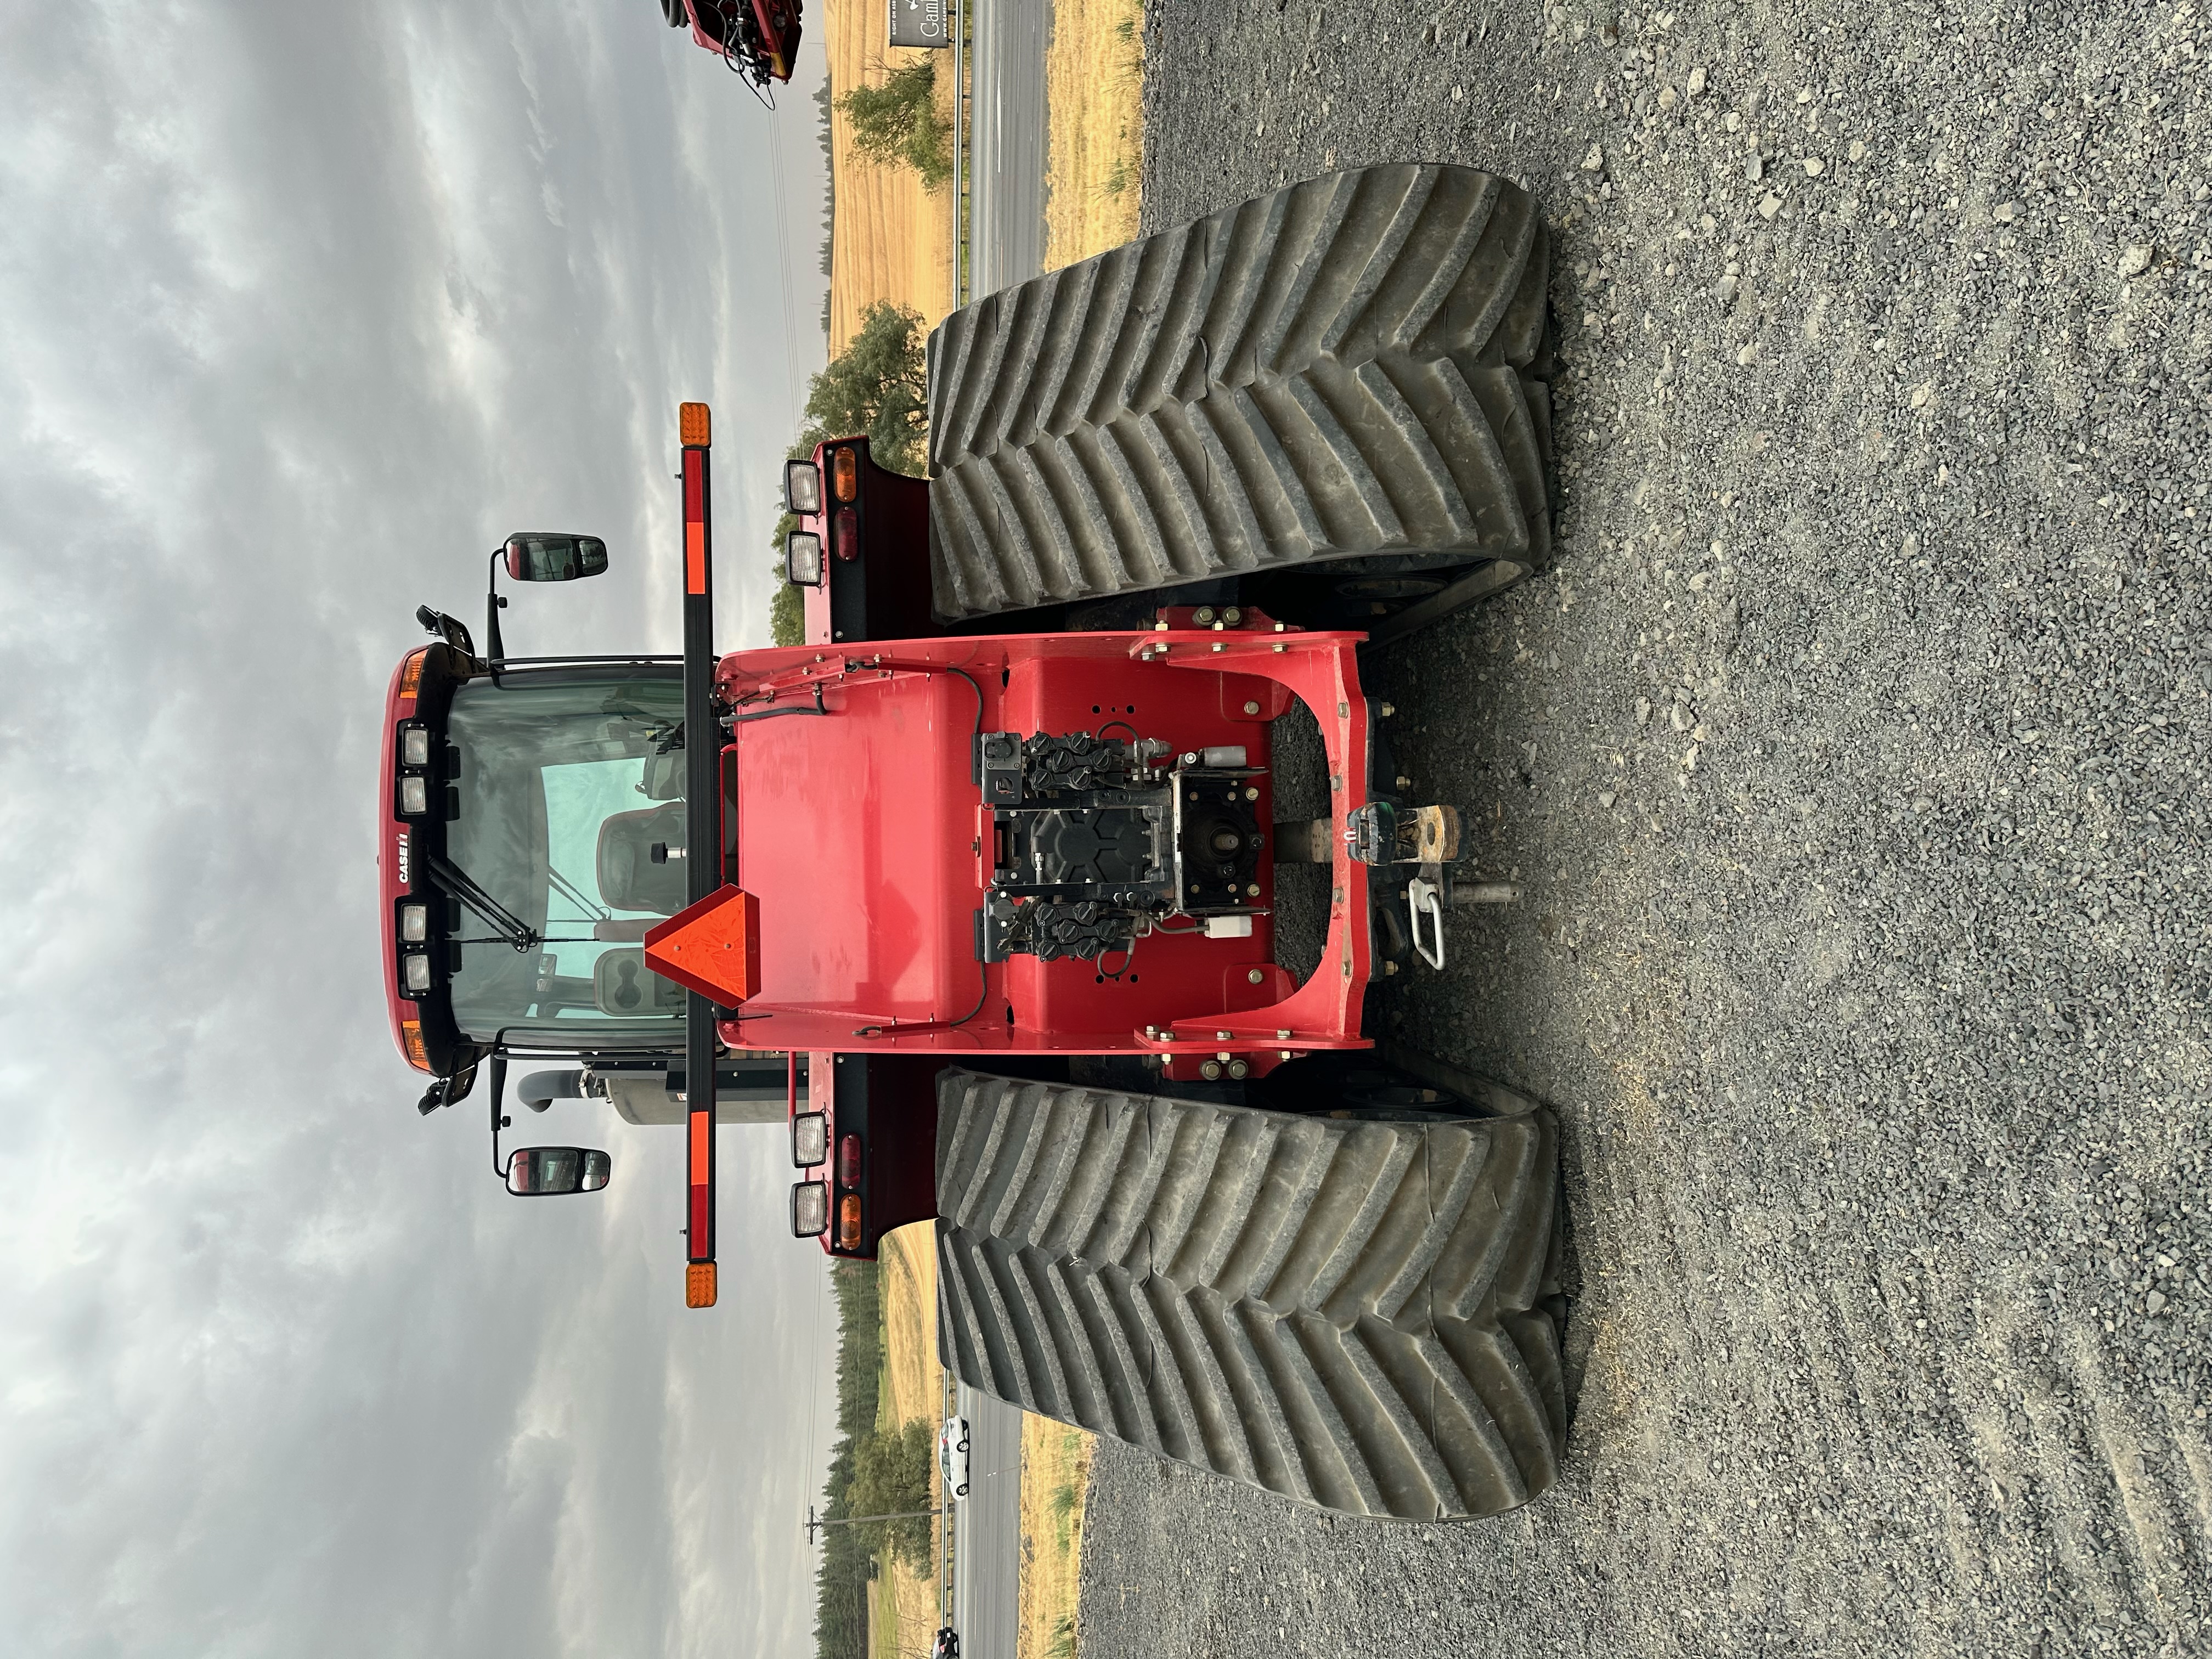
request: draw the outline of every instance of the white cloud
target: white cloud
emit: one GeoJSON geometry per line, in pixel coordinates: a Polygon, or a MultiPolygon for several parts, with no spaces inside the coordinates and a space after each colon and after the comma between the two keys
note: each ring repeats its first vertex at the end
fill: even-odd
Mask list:
{"type": "MultiPolygon", "coordinates": [[[[818,1480],[830,1414],[806,1446],[809,1393],[829,1370],[820,1257],[778,1235],[781,1177],[766,1135],[725,1131],[725,1306],[708,1316],[680,1308],[679,1143],[559,1108],[540,1127],[611,1145],[617,1184],[591,1204],[515,1205],[496,1193],[477,1101],[425,1124],[386,1030],[378,978],[372,805],[382,687],[423,599],[473,617],[485,550],[522,525],[594,529],[621,562],[604,581],[519,598],[506,621],[514,649],[672,641],[676,633],[673,404],[703,393],[718,410],[726,639],[765,637],[767,486],[789,425],[781,313],[762,112],[647,5],[401,3],[372,7],[71,5],[15,26],[0,77],[0,568],[14,601],[0,626],[12,694],[0,716],[0,859],[11,898],[0,928],[10,1200],[0,1216],[0,1626],[40,1654],[601,1653],[799,1645],[812,1624],[813,1572],[797,1522],[818,1480]]],[[[781,115],[801,374],[819,364],[812,106],[793,95],[781,115]]]]}

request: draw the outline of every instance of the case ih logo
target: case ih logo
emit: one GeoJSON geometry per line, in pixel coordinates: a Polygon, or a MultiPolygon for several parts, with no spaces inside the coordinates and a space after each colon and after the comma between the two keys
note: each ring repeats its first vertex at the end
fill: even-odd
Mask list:
{"type": "Polygon", "coordinates": [[[405,830],[397,832],[397,871],[398,878],[403,887],[411,887],[410,835],[405,830]]]}

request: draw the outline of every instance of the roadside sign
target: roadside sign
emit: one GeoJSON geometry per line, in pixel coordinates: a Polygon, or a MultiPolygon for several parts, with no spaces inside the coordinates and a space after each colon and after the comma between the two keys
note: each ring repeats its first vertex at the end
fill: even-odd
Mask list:
{"type": "Polygon", "coordinates": [[[895,46],[918,47],[945,47],[951,44],[946,20],[946,0],[889,0],[889,44],[895,46]]]}

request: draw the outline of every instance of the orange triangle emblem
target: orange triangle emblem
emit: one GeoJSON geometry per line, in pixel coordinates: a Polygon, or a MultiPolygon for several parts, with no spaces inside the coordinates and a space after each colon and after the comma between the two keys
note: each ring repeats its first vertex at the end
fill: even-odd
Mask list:
{"type": "Polygon", "coordinates": [[[652,928],[644,935],[644,955],[651,970],[726,1006],[743,1003],[758,993],[761,974],[757,897],[728,884],[652,928]]]}

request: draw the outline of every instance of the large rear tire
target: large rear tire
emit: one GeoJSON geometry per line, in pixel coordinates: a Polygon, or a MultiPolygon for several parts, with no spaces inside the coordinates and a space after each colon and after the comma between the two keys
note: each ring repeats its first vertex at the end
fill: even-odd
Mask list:
{"type": "Polygon", "coordinates": [[[928,349],[933,607],[945,621],[1234,576],[1320,567],[1346,576],[1455,568],[1498,557],[1535,570],[1549,560],[1552,496],[1547,227],[1528,193],[1496,176],[1455,166],[1388,166],[1323,175],[1003,290],[951,315],[931,337],[928,349]]]}
{"type": "Polygon", "coordinates": [[[940,1356],[964,1382],[1014,1404],[1334,1511],[1425,1520],[1486,1515],[1514,1508],[1553,1484],[1566,1425],[1559,1323],[1561,1310],[1557,1125],[1542,1109],[1511,1119],[1420,1122],[1331,1119],[947,1070],[939,1079],[938,1152],[940,1356]]]}

